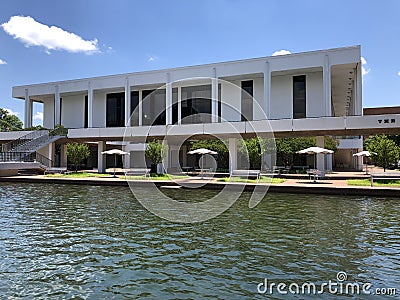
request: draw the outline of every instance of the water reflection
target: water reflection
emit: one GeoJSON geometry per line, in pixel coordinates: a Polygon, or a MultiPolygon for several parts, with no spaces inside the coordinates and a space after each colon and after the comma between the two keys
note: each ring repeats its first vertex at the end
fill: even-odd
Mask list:
{"type": "MultiPolygon", "coordinates": [[[[319,283],[336,278],[337,271],[345,271],[351,281],[369,281],[375,286],[399,288],[398,279],[400,275],[400,210],[397,199],[389,199],[280,194],[270,194],[254,209],[248,208],[250,194],[245,194],[227,211],[217,218],[196,224],[173,223],[159,218],[146,211],[132,196],[128,188],[60,185],[0,184],[0,273],[0,292],[2,297],[61,298],[77,297],[94,299],[103,298],[163,298],[243,299],[266,298],[257,294],[257,284],[266,277],[277,282],[300,282],[311,281],[319,283]]],[[[165,190],[166,194],[177,199],[204,199],[217,193],[212,191],[165,190]]]]}

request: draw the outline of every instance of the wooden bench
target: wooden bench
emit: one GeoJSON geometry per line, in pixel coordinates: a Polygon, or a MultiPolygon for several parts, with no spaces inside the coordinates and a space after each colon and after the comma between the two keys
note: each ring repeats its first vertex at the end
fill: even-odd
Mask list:
{"type": "Polygon", "coordinates": [[[371,187],[373,187],[374,181],[375,180],[395,180],[400,180],[400,173],[389,173],[383,172],[385,173],[371,173],[370,175],[370,179],[371,187]]]}
{"type": "Polygon", "coordinates": [[[125,171],[125,179],[130,176],[139,176],[150,177],[150,173],[151,169],[145,168],[132,168],[134,169],[129,169],[125,171]]]}
{"type": "Polygon", "coordinates": [[[233,170],[230,175],[230,177],[239,177],[254,178],[259,179],[260,177],[260,170],[233,170]]]}

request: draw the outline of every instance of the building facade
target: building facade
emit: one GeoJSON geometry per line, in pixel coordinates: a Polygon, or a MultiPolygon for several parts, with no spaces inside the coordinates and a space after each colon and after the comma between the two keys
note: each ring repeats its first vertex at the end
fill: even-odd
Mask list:
{"type": "MultiPolygon", "coordinates": [[[[169,161],[170,168],[187,163],[186,148],[174,147],[173,138],[181,135],[201,138],[218,135],[229,140],[229,149],[233,152],[236,147],[234,133],[244,136],[255,134],[268,134],[273,131],[275,137],[296,136],[317,136],[317,145],[323,146],[323,135],[342,135],[352,121],[356,129],[362,115],[362,93],[361,54],[359,46],[354,46],[279,56],[273,56],[227,62],[169,69],[46,83],[13,87],[13,97],[25,101],[25,127],[32,127],[32,102],[43,103],[43,126],[50,129],[60,125],[68,128],[68,138],[90,144],[93,151],[94,166],[102,173],[107,165],[100,153],[107,148],[119,145],[129,152],[143,151],[143,143],[152,138],[169,137],[170,151],[175,151],[180,158],[180,162],[169,161]]],[[[56,142],[45,146],[38,151],[61,165],[66,165],[65,146],[56,142]]],[[[362,139],[354,135],[350,143],[342,142],[340,146],[345,156],[350,157],[352,151],[362,150],[362,139]]],[[[318,168],[331,168],[335,163],[320,157],[318,161],[318,168]]],[[[237,155],[231,153],[230,169],[237,168],[237,155]]],[[[132,167],[135,162],[133,154],[125,163],[125,167],[132,167]]],[[[348,162],[348,168],[357,168],[359,164],[348,162]]]]}

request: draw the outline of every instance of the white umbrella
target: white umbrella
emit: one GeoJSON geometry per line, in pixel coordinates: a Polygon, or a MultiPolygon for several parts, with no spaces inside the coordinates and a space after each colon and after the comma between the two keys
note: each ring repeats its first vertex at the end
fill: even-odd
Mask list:
{"type": "Polygon", "coordinates": [[[218,153],[216,152],[208,149],[202,148],[198,149],[196,149],[188,152],[188,154],[200,154],[202,155],[207,154],[214,155],[218,153]]]}
{"type": "MultiPolygon", "coordinates": [[[[366,157],[370,157],[372,155],[376,155],[376,153],[374,152],[364,151],[360,151],[362,152],[359,152],[352,155],[354,156],[361,157],[359,156],[366,157]]],[[[368,166],[366,162],[365,166],[366,164],[366,174],[368,174],[368,166]]]]}
{"type": "Polygon", "coordinates": [[[117,159],[116,160],[116,155],[128,155],[131,153],[127,152],[117,149],[112,149],[110,150],[109,150],[101,152],[102,155],[107,154],[114,155],[114,172],[113,177],[116,177],[115,173],[116,169],[117,159]]]}
{"type": "MultiPolygon", "coordinates": [[[[213,155],[219,154],[217,152],[207,149],[203,148],[199,148],[188,152],[188,154],[201,154],[202,156],[206,154],[213,155]]],[[[204,166],[204,161],[205,160],[201,159],[201,173],[203,172],[204,166]]]]}
{"type": "MultiPolygon", "coordinates": [[[[320,154],[330,154],[334,153],[334,151],[327,149],[319,147],[311,147],[304,149],[296,152],[296,153],[301,154],[315,154],[313,155],[320,154]]],[[[315,167],[315,155],[314,157],[314,169],[315,167]]]]}

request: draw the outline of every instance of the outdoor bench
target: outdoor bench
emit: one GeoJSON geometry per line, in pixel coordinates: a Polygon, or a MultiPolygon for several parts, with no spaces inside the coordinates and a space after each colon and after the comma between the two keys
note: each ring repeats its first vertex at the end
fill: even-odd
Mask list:
{"type": "Polygon", "coordinates": [[[67,174],[72,172],[66,170],[68,169],[65,167],[53,167],[51,168],[46,168],[46,170],[44,172],[45,176],[47,174],[67,174]]]}
{"type": "Polygon", "coordinates": [[[391,180],[389,179],[396,180],[400,180],[400,173],[371,173],[370,175],[370,179],[371,187],[373,187],[374,181],[375,180],[379,179],[384,180],[382,179],[391,180]]]}
{"type": "Polygon", "coordinates": [[[146,177],[151,175],[150,174],[151,169],[145,168],[134,168],[125,171],[125,179],[130,176],[144,176],[146,179],[146,177]]]}
{"type": "Polygon", "coordinates": [[[231,177],[245,177],[249,178],[250,177],[258,179],[260,178],[260,170],[233,170],[231,174],[230,173],[231,177]]]}

